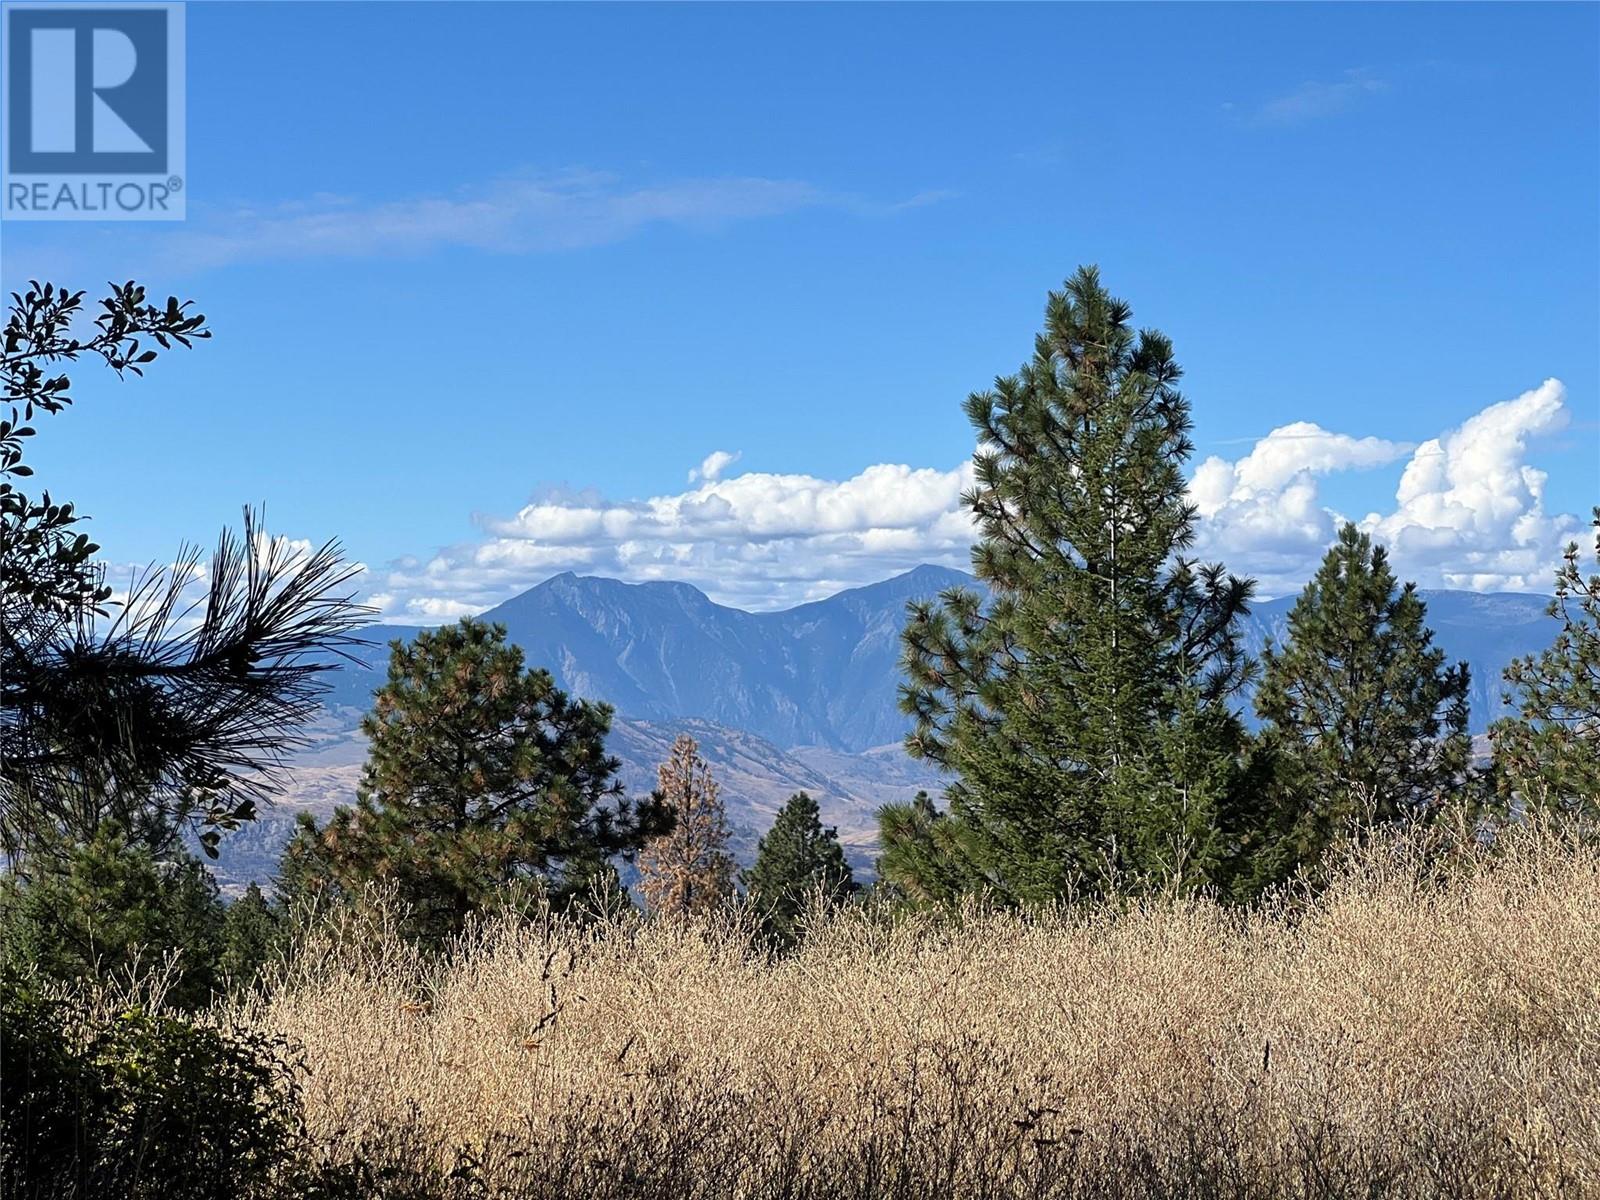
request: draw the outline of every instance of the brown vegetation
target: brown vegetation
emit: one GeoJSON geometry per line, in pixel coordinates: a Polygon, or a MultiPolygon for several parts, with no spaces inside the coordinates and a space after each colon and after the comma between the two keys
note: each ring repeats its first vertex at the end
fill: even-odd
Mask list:
{"type": "Polygon", "coordinates": [[[451,961],[427,963],[374,923],[316,941],[272,991],[231,1014],[304,1048],[307,1118],[320,1155],[437,1182],[458,1167],[460,1195],[621,1197],[1450,1196],[1600,1195],[1600,854],[1541,830],[1444,869],[1404,850],[1369,850],[1316,899],[1285,898],[1246,915],[1204,902],[1105,905],[1030,920],[969,910],[957,921],[831,916],[787,960],[764,960],[734,922],[700,926],[628,918],[586,928],[561,920],[487,925],[451,961]]]}
{"type": "Polygon", "coordinates": [[[638,856],[639,891],[649,912],[671,918],[704,916],[724,905],[733,894],[736,863],[728,851],[729,835],[719,786],[695,739],[684,733],[676,738],[667,760],[658,767],[658,795],[674,816],[671,831],[648,841],[638,856]]]}

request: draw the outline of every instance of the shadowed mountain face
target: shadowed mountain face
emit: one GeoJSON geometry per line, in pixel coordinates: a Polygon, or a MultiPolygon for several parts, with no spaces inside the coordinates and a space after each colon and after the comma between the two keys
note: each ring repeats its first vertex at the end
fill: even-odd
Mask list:
{"type": "MultiPolygon", "coordinates": [[[[781,612],[751,613],[718,605],[696,589],[681,583],[627,584],[605,578],[559,575],[486,612],[482,619],[504,623],[510,640],[523,648],[529,665],[547,667],[566,690],[587,698],[605,700],[627,717],[659,721],[694,718],[749,732],[779,746],[819,746],[855,752],[901,739],[906,725],[896,706],[900,631],[907,601],[934,597],[945,588],[971,581],[963,572],[925,565],[896,578],[781,612]]],[[[366,634],[376,642],[366,668],[339,671],[329,705],[365,709],[371,689],[381,683],[386,639],[414,637],[415,627],[374,627],[366,634]]]]}
{"type": "Polygon", "coordinates": [[[572,692],[605,699],[626,715],[650,719],[697,718],[748,731],[780,746],[815,745],[855,751],[899,739],[905,726],[894,706],[900,631],[907,600],[929,597],[968,578],[959,571],[924,566],[894,579],[782,612],[750,613],[717,605],[693,587],[678,583],[625,584],[607,579],[561,575],[484,614],[506,625],[510,639],[524,648],[529,662],[546,665],[572,692]]]}
{"type": "MultiPolygon", "coordinates": [[[[690,585],[675,583],[626,584],[606,578],[559,575],[487,612],[484,619],[502,622],[531,665],[548,667],[565,689],[588,698],[607,700],[625,717],[659,721],[698,719],[752,733],[779,747],[814,746],[853,753],[901,740],[908,726],[897,708],[899,637],[908,601],[931,598],[950,586],[975,584],[969,574],[925,565],[900,576],[781,612],[751,613],[718,605],[690,585]]],[[[1450,660],[1466,659],[1473,672],[1472,728],[1479,733],[1502,712],[1500,676],[1507,662],[1548,646],[1556,627],[1544,613],[1545,597],[1425,590],[1429,621],[1450,660]]],[[[1293,596],[1258,603],[1245,631],[1250,650],[1258,654],[1268,637],[1282,641],[1293,596]]],[[[369,660],[375,670],[341,671],[331,703],[364,709],[387,653],[379,645],[369,660]]],[[[374,638],[414,637],[415,628],[373,627],[374,638]]]]}
{"type": "MultiPolygon", "coordinates": [[[[632,795],[654,788],[656,769],[680,731],[695,736],[722,786],[737,857],[747,865],[776,812],[794,791],[806,790],[818,801],[825,822],[835,825],[857,871],[871,870],[877,807],[941,785],[933,767],[910,760],[898,747],[906,725],[897,707],[899,635],[906,603],[971,580],[959,571],[924,566],[899,577],[782,612],[754,614],[718,605],[690,585],[671,583],[627,585],[610,579],[559,575],[482,615],[503,624],[530,666],[544,666],[571,693],[611,703],[617,710],[607,748],[621,760],[621,780],[632,795]]],[[[323,820],[335,805],[353,801],[366,751],[358,723],[386,674],[389,642],[415,638],[418,626],[373,626],[351,662],[330,675],[325,715],[287,773],[274,809],[248,831],[225,839],[217,876],[230,891],[271,876],[283,843],[293,831],[293,810],[309,810],[323,820]]]]}

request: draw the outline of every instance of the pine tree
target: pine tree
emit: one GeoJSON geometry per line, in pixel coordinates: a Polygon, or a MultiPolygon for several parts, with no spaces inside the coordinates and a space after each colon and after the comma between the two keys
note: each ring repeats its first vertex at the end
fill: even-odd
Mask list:
{"type": "Polygon", "coordinates": [[[732,897],[735,864],[727,849],[729,836],[719,787],[694,738],[682,733],[674,742],[668,760],[658,767],[658,795],[672,815],[672,830],[648,842],[639,856],[639,891],[650,912],[679,918],[713,911],[732,897]]]}
{"type": "Polygon", "coordinates": [[[215,883],[199,860],[179,847],[159,856],[114,823],[106,823],[87,841],[31,856],[29,875],[8,874],[0,885],[0,958],[10,965],[59,983],[124,981],[140,973],[162,973],[171,959],[166,1001],[186,1009],[207,1005],[219,981],[218,970],[224,912],[215,883]]]}
{"type": "Polygon", "coordinates": [[[1464,784],[1472,750],[1467,732],[1469,677],[1465,663],[1450,668],[1426,624],[1426,607],[1412,583],[1399,588],[1383,548],[1348,523],[1289,613],[1287,643],[1266,649],[1255,706],[1298,801],[1297,853],[1308,859],[1352,829],[1432,821],[1464,784]]]}
{"type": "MultiPolygon", "coordinates": [[[[972,563],[991,598],[954,588],[934,603],[912,604],[904,638],[902,708],[915,719],[907,750],[954,772],[943,838],[958,861],[925,877],[925,886],[978,888],[1011,902],[1042,902],[1112,887],[1182,889],[1233,880],[1244,845],[1235,832],[1250,825],[1246,732],[1228,704],[1250,678],[1235,624],[1247,611],[1253,584],[1182,558],[1195,533],[1182,468],[1191,451],[1189,406],[1175,386],[1181,374],[1168,339],[1156,332],[1134,333],[1129,305],[1108,295],[1093,268],[1083,268],[1051,297],[1033,358],[1018,373],[967,399],[966,412],[980,436],[974,487],[965,498],[980,528],[972,563]]],[[[919,831],[922,819],[892,807],[882,828],[887,860],[917,857],[897,844],[898,833],[919,831]]]]}
{"type": "Polygon", "coordinates": [[[213,857],[221,832],[247,821],[320,706],[320,674],[333,668],[363,614],[345,591],[358,569],[344,562],[334,542],[306,555],[264,533],[248,511],[242,538],[225,532],[206,573],[198,551],[186,547],[169,566],[137,573],[115,605],[104,567],[75,507],[48,491],[31,497],[20,490],[34,474],[25,454],[40,419],[72,405],[73,382],[63,365],[97,360],[119,376],[141,375],[158,354],[211,337],[205,317],[171,296],[164,305],[148,303],[144,287],[115,284],[90,318],[82,293],[35,283],[13,298],[0,342],[0,713],[0,853],[13,861],[48,844],[88,842],[103,822],[197,827],[201,848],[213,857]],[[203,598],[188,593],[197,575],[207,580],[203,598]]]}
{"type": "Polygon", "coordinates": [[[370,749],[356,806],[339,808],[322,830],[306,819],[286,853],[282,874],[293,893],[322,890],[345,896],[376,880],[390,885],[411,910],[412,933],[434,941],[459,929],[468,916],[518,886],[542,887],[561,905],[582,894],[614,855],[629,856],[666,822],[655,800],[634,806],[623,794],[615,759],[604,753],[611,709],[567,697],[544,670],[524,670],[523,652],[505,641],[505,627],[467,619],[392,646],[388,677],[363,725],[370,749]]]}
{"type": "MultiPolygon", "coordinates": [[[[1497,783],[1504,794],[1526,806],[1578,811],[1592,818],[1600,816],[1600,573],[1585,576],[1579,564],[1579,547],[1575,541],[1567,547],[1548,612],[1562,624],[1553,644],[1541,654],[1516,660],[1506,669],[1505,680],[1513,690],[1505,699],[1516,706],[1519,716],[1498,721],[1492,729],[1497,783]]],[[[1595,562],[1600,567],[1600,509],[1594,508],[1595,562]]]]}
{"type": "Polygon", "coordinates": [[[269,902],[258,885],[252,881],[244,894],[227,905],[222,924],[219,972],[223,980],[234,987],[249,986],[280,950],[285,939],[284,918],[269,902]]]}
{"type": "Polygon", "coordinates": [[[855,891],[855,884],[835,828],[822,826],[817,802],[803,791],[794,794],[778,813],[770,831],[760,840],[754,866],[740,877],[748,897],[761,919],[765,933],[780,947],[792,946],[799,938],[801,920],[815,899],[832,908],[841,904],[855,891]]]}

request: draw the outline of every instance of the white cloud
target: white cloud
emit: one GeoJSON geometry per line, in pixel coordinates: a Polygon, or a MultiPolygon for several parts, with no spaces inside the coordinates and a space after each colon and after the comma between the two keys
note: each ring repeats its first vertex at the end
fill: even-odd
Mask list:
{"type": "Polygon", "coordinates": [[[1198,549],[1258,578],[1266,595],[1281,594],[1302,585],[1346,518],[1320,502],[1317,476],[1386,465],[1412,452],[1398,485],[1393,512],[1371,512],[1357,523],[1389,548],[1398,573],[1423,585],[1474,590],[1546,590],[1561,546],[1578,522],[1570,515],[1547,516],[1543,510],[1544,473],[1525,462],[1533,440],[1564,428],[1569,418],[1563,385],[1553,379],[1515,399],[1491,405],[1455,429],[1414,447],[1373,437],[1352,438],[1303,422],[1274,430],[1236,463],[1210,457],[1196,470],[1190,493],[1202,516],[1198,549]]]}
{"type": "Polygon", "coordinates": [[[1360,68],[1346,71],[1340,78],[1330,81],[1307,81],[1290,91],[1261,103],[1250,112],[1249,118],[1252,124],[1276,126],[1294,125],[1340,114],[1366,99],[1390,90],[1390,83],[1360,68]]]}
{"type": "Polygon", "coordinates": [[[423,196],[365,205],[334,197],[272,209],[239,208],[163,240],[168,256],[189,269],[217,267],[237,262],[325,257],[353,258],[419,254],[445,248],[464,248],[516,254],[570,250],[618,242],[654,224],[714,227],[732,222],[774,216],[826,203],[828,198],[814,186],[800,181],[742,177],[680,181],[632,188],[606,173],[579,170],[497,182],[440,196],[423,196]]]}
{"type": "Polygon", "coordinates": [[[1375,437],[1356,438],[1327,431],[1314,423],[1298,422],[1276,428],[1257,442],[1248,455],[1231,464],[1214,456],[1202,462],[1190,490],[1203,515],[1211,516],[1229,504],[1272,496],[1297,479],[1338,471],[1376,466],[1394,461],[1413,447],[1375,437]]]}
{"type": "MultiPolygon", "coordinates": [[[[473,615],[481,611],[483,606],[475,603],[442,597],[414,596],[407,599],[401,611],[406,618],[413,619],[422,624],[443,624],[456,621],[463,617],[473,615]]],[[[383,606],[385,616],[393,618],[392,604],[383,606]]]]}
{"type": "Polygon", "coordinates": [[[1191,482],[1190,495],[1201,516],[1197,550],[1202,555],[1220,558],[1235,570],[1255,575],[1268,595],[1297,586],[1308,572],[1306,564],[1318,559],[1335,534],[1340,519],[1321,505],[1316,478],[1335,472],[1370,468],[1399,460],[1411,447],[1375,437],[1357,438],[1328,431],[1310,422],[1297,422],[1274,429],[1234,463],[1213,456],[1200,463],[1191,482]]]}
{"type": "Polygon", "coordinates": [[[973,533],[959,494],[972,481],[970,462],[947,471],[896,464],[876,464],[845,480],[828,480],[809,475],[754,472],[721,478],[731,461],[713,453],[698,470],[699,484],[682,492],[634,501],[612,501],[591,493],[547,492],[510,517],[480,521],[489,537],[478,543],[448,548],[426,562],[398,562],[384,576],[377,598],[389,619],[421,618],[444,598],[479,611],[548,576],[567,570],[636,580],[682,580],[700,587],[717,600],[752,609],[784,607],[933,561],[966,567],[973,533]]]}
{"type": "Polygon", "coordinates": [[[899,201],[880,201],[824,189],[800,180],[737,176],[630,183],[610,173],[581,169],[506,178],[441,194],[373,201],[322,193],[305,200],[266,206],[246,204],[196,211],[181,228],[116,235],[89,245],[40,244],[29,248],[30,271],[37,275],[41,261],[72,271],[75,257],[117,277],[205,270],[246,262],[339,258],[406,257],[455,248],[519,255],[575,250],[619,242],[655,226],[667,225],[700,230],[820,208],[879,218],[940,201],[949,193],[928,190],[899,201]]]}
{"type": "Polygon", "coordinates": [[[1407,465],[1397,488],[1395,512],[1371,513],[1359,522],[1362,528],[1389,546],[1396,561],[1416,576],[1450,588],[1546,591],[1561,547],[1580,526],[1575,515],[1544,513],[1546,473],[1525,462],[1531,441],[1563,430],[1571,420],[1562,383],[1553,378],[1516,398],[1489,406],[1458,427],[1421,445],[1407,465]]]}
{"type": "MultiPolygon", "coordinates": [[[[568,570],[632,580],[683,580],[723,602],[754,610],[786,606],[891,575],[925,562],[967,567],[974,528],[960,497],[973,480],[970,462],[948,470],[884,463],[837,481],[809,475],[751,472],[725,477],[736,456],[717,450],[702,462],[685,491],[638,500],[611,500],[594,492],[546,491],[510,517],[480,519],[484,540],[444,549],[429,560],[399,560],[376,580],[373,601],[393,620],[442,620],[484,609],[554,574],[568,570]]],[[[1514,400],[1492,405],[1453,430],[1416,447],[1374,436],[1351,436],[1300,421],[1274,429],[1237,460],[1209,457],[1195,471],[1190,494],[1201,514],[1195,552],[1259,579],[1265,596],[1297,590],[1310,575],[1345,518],[1322,502],[1318,482],[1329,474],[1373,469],[1409,458],[1391,511],[1370,513],[1359,524],[1391,547],[1398,573],[1429,587],[1545,591],[1561,545],[1579,525],[1575,517],[1543,513],[1544,475],[1526,461],[1539,437],[1560,430],[1568,418],[1562,386],[1553,380],[1514,400]]]]}
{"type": "Polygon", "coordinates": [[[727,468],[739,460],[741,453],[716,450],[706,456],[698,468],[691,469],[688,475],[688,482],[692,483],[703,480],[709,482],[718,480],[727,468]]]}

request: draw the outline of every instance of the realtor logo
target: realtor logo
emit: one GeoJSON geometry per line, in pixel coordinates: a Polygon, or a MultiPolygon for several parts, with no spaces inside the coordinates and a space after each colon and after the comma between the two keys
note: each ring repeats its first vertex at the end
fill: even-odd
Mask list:
{"type": "Polygon", "coordinates": [[[7,219],[182,219],[185,214],[184,176],[183,5],[174,3],[91,6],[76,4],[9,4],[4,6],[3,175],[0,185],[0,217],[7,219]]]}

